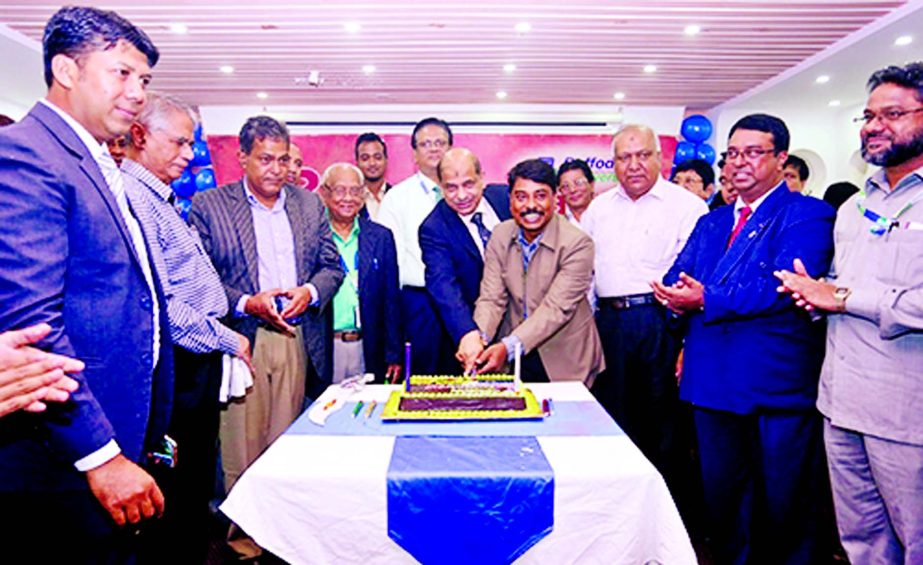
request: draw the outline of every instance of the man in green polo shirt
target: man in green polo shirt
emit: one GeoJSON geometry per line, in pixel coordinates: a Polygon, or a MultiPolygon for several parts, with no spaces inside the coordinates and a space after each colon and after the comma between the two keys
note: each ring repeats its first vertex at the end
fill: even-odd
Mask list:
{"type": "Polygon", "coordinates": [[[364,181],[361,171],[350,163],[337,163],[328,167],[323,176],[320,193],[326,205],[334,241],[340,256],[340,263],[345,275],[344,280],[333,299],[333,335],[334,343],[333,382],[337,383],[355,374],[373,373],[378,381],[397,379],[400,374],[400,328],[399,289],[395,248],[392,233],[387,229],[357,215],[364,203],[364,181]]]}

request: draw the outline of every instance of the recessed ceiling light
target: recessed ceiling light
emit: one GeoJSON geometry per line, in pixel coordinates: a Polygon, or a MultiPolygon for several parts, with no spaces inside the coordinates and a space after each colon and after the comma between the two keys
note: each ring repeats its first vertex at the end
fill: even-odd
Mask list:
{"type": "Polygon", "coordinates": [[[527,22],[521,22],[516,24],[514,28],[517,34],[524,34],[530,32],[532,28],[531,24],[527,22]]]}
{"type": "Polygon", "coordinates": [[[509,74],[513,73],[516,69],[516,65],[511,63],[510,63],[503,65],[503,70],[508,74],[509,74]]]}
{"type": "Polygon", "coordinates": [[[841,105],[841,101],[837,99],[835,99],[828,102],[828,106],[833,107],[837,107],[841,105]]]}
{"type": "Polygon", "coordinates": [[[222,65],[224,66],[219,67],[220,72],[221,72],[225,74],[232,74],[235,70],[233,66],[227,65],[222,65]]]}
{"type": "Polygon", "coordinates": [[[376,68],[374,65],[368,64],[362,67],[363,74],[370,75],[376,72],[376,68]]]}
{"type": "Polygon", "coordinates": [[[496,97],[501,100],[503,100],[507,98],[507,92],[503,91],[499,91],[496,93],[496,97]]]}
{"type": "Polygon", "coordinates": [[[701,26],[694,24],[690,24],[685,27],[684,30],[685,35],[690,36],[695,36],[701,32],[701,26]]]}
{"type": "Polygon", "coordinates": [[[347,33],[353,34],[357,34],[361,29],[361,24],[357,22],[349,22],[344,24],[344,28],[347,33]]]}
{"type": "Polygon", "coordinates": [[[188,31],[188,26],[184,24],[180,23],[174,23],[169,26],[170,32],[177,34],[186,34],[188,31]]]}
{"type": "Polygon", "coordinates": [[[644,72],[649,74],[653,73],[657,71],[657,66],[652,64],[649,64],[644,66],[643,70],[644,72]]]}
{"type": "Polygon", "coordinates": [[[265,92],[260,91],[262,92],[256,92],[256,97],[263,100],[268,98],[268,94],[265,92]]]}
{"type": "Polygon", "coordinates": [[[626,96],[624,92],[618,91],[620,92],[616,92],[612,95],[615,100],[624,100],[626,96]]]}
{"type": "Polygon", "coordinates": [[[909,35],[899,36],[895,41],[895,45],[900,46],[904,46],[908,45],[913,42],[913,37],[909,35]]]}
{"type": "Polygon", "coordinates": [[[825,84],[829,82],[830,78],[828,75],[819,75],[814,81],[818,84],[825,84]]]}

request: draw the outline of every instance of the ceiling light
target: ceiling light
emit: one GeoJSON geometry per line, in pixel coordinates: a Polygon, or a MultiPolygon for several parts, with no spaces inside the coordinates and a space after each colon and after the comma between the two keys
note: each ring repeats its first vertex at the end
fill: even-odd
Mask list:
{"type": "Polygon", "coordinates": [[[840,106],[841,103],[840,100],[836,99],[828,102],[828,106],[832,107],[836,107],[840,106]]]}
{"type": "Polygon", "coordinates": [[[503,91],[499,91],[496,93],[496,97],[501,100],[503,100],[507,98],[507,92],[503,91]]]}
{"type": "Polygon", "coordinates": [[[516,69],[516,65],[511,63],[510,63],[503,65],[503,70],[508,74],[509,74],[513,73],[516,69]]]}
{"type": "Polygon", "coordinates": [[[224,65],[220,67],[219,66],[220,73],[221,72],[225,74],[232,74],[234,71],[234,67],[229,65],[224,65]]]}
{"type": "Polygon", "coordinates": [[[363,65],[362,70],[365,75],[370,75],[376,72],[376,67],[373,65],[369,64],[364,66],[363,65]]]}
{"type": "Polygon", "coordinates": [[[256,97],[262,100],[264,100],[268,98],[268,94],[265,92],[260,91],[262,92],[256,92],[256,97]]]}
{"type": "Polygon", "coordinates": [[[644,66],[643,70],[644,72],[649,74],[653,73],[657,71],[657,67],[653,64],[649,64],[644,66]]]}
{"type": "Polygon", "coordinates": [[[829,82],[830,78],[828,75],[819,75],[814,81],[818,84],[825,84],[829,82]]]}
{"type": "Polygon", "coordinates": [[[899,36],[895,41],[895,45],[900,46],[904,46],[908,45],[913,42],[913,37],[909,35],[899,36]]]}
{"type": "Polygon", "coordinates": [[[179,23],[174,23],[169,26],[170,32],[177,34],[185,34],[188,32],[188,28],[185,24],[179,23]]]}
{"type": "Polygon", "coordinates": [[[685,35],[690,36],[695,36],[701,32],[701,26],[694,24],[690,24],[685,27],[684,30],[685,35]]]}
{"type": "Polygon", "coordinates": [[[361,24],[357,22],[349,22],[344,24],[344,28],[347,33],[352,34],[357,34],[361,29],[361,24]]]}
{"type": "Polygon", "coordinates": [[[516,24],[514,28],[517,34],[524,34],[530,32],[532,28],[531,24],[527,22],[521,22],[516,24]]]}
{"type": "Polygon", "coordinates": [[[614,93],[613,98],[616,100],[624,100],[626,96],[624,92],[619,91],[614,93]]]}

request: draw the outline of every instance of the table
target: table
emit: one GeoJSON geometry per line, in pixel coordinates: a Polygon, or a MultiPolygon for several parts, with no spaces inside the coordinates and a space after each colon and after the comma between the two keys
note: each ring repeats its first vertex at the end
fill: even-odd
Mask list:
{"type": "MultiPolygon", "coordinates": [[[[330,416],[326,427],[316,426],[303,414],[240,478],[220,509],[265,548],[291,563],[412,564],[417,560],[388,537],[386,477],[396,436],[508,436],[524,431],[535,436],[554,473],[554,530],[516,560],[516,564],[580,563],[619,564],[696,564],[695,553],[663,478],[601,408],[580,382],[529,384],[538,399],[553,398],[556,412],[548,422],[432,423],[383,423],[380,418],[381,407],[395,386],[373,385],[349,394],[344,408],[330,416]],[[379,404],[372,418],[351,418],[355,401],[374,401],[379,404]],[[557,427],[548,426],[553,418],[559,418],[557,427]]],[[[343,399],[345,393],[334,384],[314,404],[325,404],[334,397],[343,399]]]]}

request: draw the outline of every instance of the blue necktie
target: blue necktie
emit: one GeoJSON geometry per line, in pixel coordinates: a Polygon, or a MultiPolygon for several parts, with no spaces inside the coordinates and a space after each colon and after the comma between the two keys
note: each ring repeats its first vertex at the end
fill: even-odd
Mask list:
{"type": "Polygon", "coordinates": [[[491,233],[484,224],[481,212],[477,212],[472,215],[471,221],[476,227],[485,251],[491,235],[491,233]]]}

